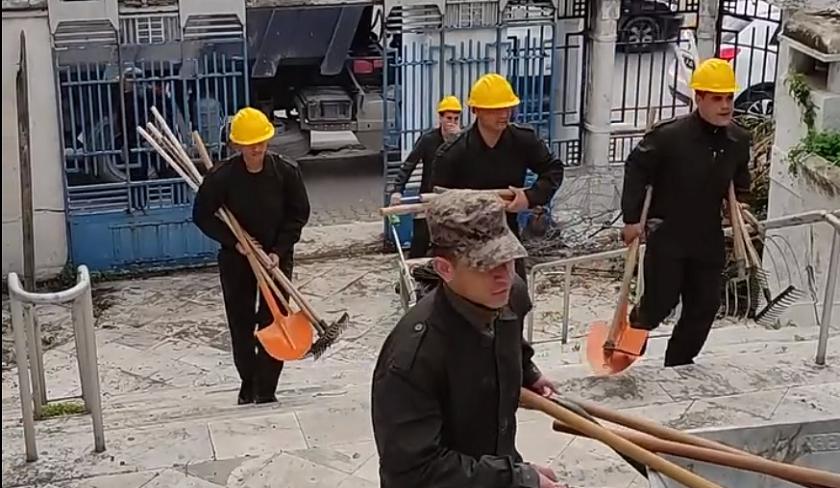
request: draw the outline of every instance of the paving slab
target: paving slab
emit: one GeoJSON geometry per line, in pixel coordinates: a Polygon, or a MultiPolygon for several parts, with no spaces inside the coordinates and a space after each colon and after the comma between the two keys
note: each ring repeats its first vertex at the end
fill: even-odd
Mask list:
{"type": "MultiPolygon", "coordinates": [[[[86,415],[38,421],[39,462],[24,464],[16,371],[3,370],[3,487],[140,486],[208,487],[313,486],[368,488],[378,486],[378,460],[370,422],[370,378],[380,345],[402,313],[395,290],[397,260],[392,255],[298,263],[294,279],[327,321],[346,311],[352,317],[349,329],[321,359],[286,363],[280,382],[277,405],[236,406],[238,379],[232,360],[217,275],[214,269],[97,284],[99,307],[96,333],[105,416],[107,451],[93,454],[90,420],[86,415]]],[[[818,329],[812,326],[785,327],[775,330],[728,320],[718,321],[696,365],[665,369],[661,364],[672,324],[667,323],[653,333],[646,356],[621,376],[594,378],[583,362],[581,347],[590,321],[611,316],[617,279],[576,275],[573,283],[570,343],[559,343],[562,296],[556,280],[540,279],[535,331],[537,340],[555,339],[535,346],[537,363],[569,398],[583,398],[680,428],[831,417],[840,412],[840,341],[834,333],[830,340],[828,366],[818,367],[812,363],[818,329]]],[[[617,455],[596,442],[551,431],[551,421],[539,412],[519,411],[517,443],[527,460],[551,465],[571,487],[641,487],[645,484],[617,455]]],[[[50,398],[79,393],[73,344],[59,344],[45,353],[50,398]]],[[[67,312],[56,308],[44,317],[62,321],[67,312]]]]}
{"type": "Polygon", "coordinates": [[[297,419],[294,413],[288,413],[243,419],[234,419],[209,423],[208,425],[215,455],[215,459],[221,460],[246,456],[258,456],[283,451],[306,448],[306,444],[297,419]]]}

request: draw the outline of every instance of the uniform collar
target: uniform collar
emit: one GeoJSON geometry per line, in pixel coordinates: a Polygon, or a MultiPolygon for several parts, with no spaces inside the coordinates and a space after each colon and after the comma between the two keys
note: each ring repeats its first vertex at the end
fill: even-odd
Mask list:
{"type": "Polygon", "coordinates": [[[444,283],[441,283],[445,297],[455,311],[465,319],[470,325],[483,334],[493,335],[493,326],[496,319],[502,314],[502,310],[494,310],[475,303],[456,293],[444,283]]]}
{"type": "Polygon", "coordinates": [[[509,136],[511,128],[509,123],[502,133],[496,145],[492,148],[489,147],[484,140],[479,130],[477,121],[474,121],[469,130],[469,136],[481,149],[488,150],[499,149],[509,136]]]}
{"type": "Polygon", "coordinates": [[[731,128],[732,123],[724,127],[716,126],[708,122],[701,117],[698,110],[695,109],[691,116],[697,126],[701,128],[701,134],[708,134],[714,137],[724,136],[731,141],[736,141],[737,139],[731,128]]]}

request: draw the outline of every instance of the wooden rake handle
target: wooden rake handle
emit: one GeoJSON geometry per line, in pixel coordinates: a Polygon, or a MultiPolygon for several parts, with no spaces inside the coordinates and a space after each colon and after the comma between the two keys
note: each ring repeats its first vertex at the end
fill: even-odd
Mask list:
{"type": "Polygon", "coordinates": [[[597,424],[586,419],[568,410],[564,407],[529,390],[523,388],[520,392],[520,404],[523,408],[537,410],[542,412],[585,435],[602,442],[614,450],[671,478],[689,488],[723,488],[653,453],[597,424]]]}
{"type": "MultiPolygon", "coordinates": [[[[291,282],[277,266],[272,266],[269,257],[260,247],[250,246],[259,260],[269,271],[273,277],[290,296],[319,333],[325,333],[320,325],[321,321],[311,306],[291,283],[291,282]]],[[[207,170],[211,169],[213,165],[205,145],[199,133],[195,130],[192,135],[194,144],[197,148],[202,163],[207,170]]],[[[249,244],[251,244],[248,234],[244,230],[232,214],[228,212],[226,217],[229,225],[234,233],[245,237],[249,244]]],[[[289,303],[276,288],[275,282],[269,278],[268,282],[274,287],[276,293],[286,309],[292,313],[289,303]]]]}

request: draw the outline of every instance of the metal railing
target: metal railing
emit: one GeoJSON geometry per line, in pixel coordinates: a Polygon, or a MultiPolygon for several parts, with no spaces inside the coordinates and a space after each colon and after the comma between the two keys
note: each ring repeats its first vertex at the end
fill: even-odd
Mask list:
{"type": "MultiPolygon", "coordinates": [[[[820,322],[820,330],[815,363],[824,366],[835,292],[840,271],[840,210],[829,211],[821,210],[791,215],[767,220],[761,222],[764,230],[777,229],[824,222],[830,225],[834,228],[826,285],[820,322]]],[[[562,259],[538,264],[532,267],[529,273],[528,286],[532,302],[536,304],[536,274],[555,275],[564,274],[563,297],[563,320],[560,340],[562,344],[568,343],[570,306],[571,277],[574,266],[619,257],[626,253],[625,248],[562,259]],[[561,267],[563,271],[555,272],[548,271],[561,267]]],[[[534,320],[535,311],[532,309],[527,318],[527,340],[533,343],[534,320]]],[[[645,245],[641,245],[640,252],[644,252],[645,245]]],[[[728,234],[732,231],[727,228],[724,233],[728,234]]],[[[539,342],[555,342],[554,339],[539,342]]]]}
{"type": "Polygon", "coordinates": [[[72,319],[82,394],[86,411],[92,418],[95,452],[105,451],[105,443],[96,349],[90,276],[86,265],[78,266],[78,276],[76,285],[69,289],[58,292],[44,293],[32,293],[24,290],[16,273],[8,273],[8,283],[20,393],[27,461],[38,460],[35,435],[34,420],[43,418],[43,408],[48,402],[46,389],[40,331],[34,316],[34,305],[72,303],[72,319]]]}

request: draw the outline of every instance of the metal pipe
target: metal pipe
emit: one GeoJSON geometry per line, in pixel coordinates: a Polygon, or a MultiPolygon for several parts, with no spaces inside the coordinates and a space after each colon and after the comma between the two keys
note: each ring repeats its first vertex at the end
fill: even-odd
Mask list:
{"type": "Polygon", "coordinates": [[[92,419],[95,452],[103,452],[105,448],[104,426],[101,401],[101,395],[98,371],[97,355],[94,328],[95,320],[93,314],[92,289],[89,285],[86,291],[76,302],[81,304],[82,320],[82,340],[79,342],[85,344],[86,355],[85,360],[86,366],[84,374],[87,378],[89,397],[84,400],[92,419]]]}
{"type": "Polygon", "coordinates": [[[76,299],[83,293],[90,284],[89,272],[86,266],[82,265],[77,268],[77,284],[71,288],[57,292],[34,293],[28,292],[22,288],[20,281],[16,274],[10,273],[8,280],[9,293],[10,297],[15,297],[22,302],[39,305],[48,304],[65,303],[76,299]]]}
{"type": "Polygon", "coordinates": [[[95,340],[92,295],[89,272],[86,266],[78,266],[77,284],[68,290],[48,293],[32,293],[24,290],[16,273],[9,273],[8,283],[17,360],[27,461],[37,460],[35,441],[34,420],[38,412],[33,413],[33,402],[36,409],[40,409],[36,391],[34,396],[30,386],[30,376],[37,389],[37,376],[26,343],[32,340],[34,329],[27,340],[26,333],[28,329],[25,317],[25,309],[35,304],[59,304],[73,301],[72,316],[82,392],[87,411],[91,414],[93,424],[95,451],[100,452],[105,450],[104,434],[95,340]]]}
{"type": "Polygon", "coordinates": [[[834,227],[828,273],[826,279],[826,285],[820,328],[816,358],[815,360],[818,365],[824,365],[827,351],[827,345],[831,323],[832,313],[834,305],[834,298],[839,270],[838,269],[838,261],[840,261],[840,220],[829,214],[825,216],[825,220],[834,227]]]}
{"type": "Polygon", "coordinates": [[[40,420],[43,416],[42,411],[43,407],[46,403],[45,384],[45,378],[43,364],[43,359],[39,352],[42,349],[36,346],[40,343],[40,333],[35,327],[34,313],[33,306],[24,302],[22,305],[22,316],[23,324],[27,341],[26,343],[29,360],[29,367],[28,372],[30,373],[32,388],[32,396],[34,404],[34,418],[40,420]]]}
{"type": "MultiPolygon", "coordinates": [[[[36,461],[38,457],[34,428],[33,397],[30,385],[29,368],[29,362],[27,350],[23,307],[23,303],[16,297],[10,294],[10,304],[16,359],[18,370],[19,389],[21,400],[22,419],[24,431],[24,435],[26,459],[29,462],[36,461]]],[[[9,273],[10,289],[12,282],[20,283],[16,273],[9,273]]]]}
{"type": "MultiPolygon", "coordinates": [[[[835,229],[826,294],[827,298],[826,303],[833,303],[832,299],[836,285],[840,257],[837,256],[840,246],[837,241],[840,230],[840,210],[831,211],[817,210],[770,219],[761,222],[766,230],[813,224],[820,222],[827,222],[835,229]]],[[[536,304],[535,287],[537,275],[544,272],[548,269],[560,267],[570,267],[574,265],[619,257],[626,252],[626,247],[613,250],[561,259],[534,265],[529,272],[528,283],[529,295],[536,304]]],[[[817,358],[817,364],[824,364],[824,360],[829,330],[828,324],[831,318],[832,306],[824,307],[817,358]]],[[[570,281],[567,277],[564,281],[564,317],[562,343],[566,344],[568,324],[569,320],[567,310],[570,291],[570,281]]],[[[527,340],[533,343],[534,317],[534,310],[527,315],[527,340]]],[[[723,230],[726,235],[731,234],[731,227],[723,230]]],[[[640,253],[644,252],[646,245],[641,245],[640,253]]],[[[724,297],[728,302],[729,294],[724,297]]],[[[737,301],[735,305],[737,311],[737,301]]]]}
{"type": "Polygon", "coordinates": [[[573,266],[572,264],[567,264],[565,268],[564,285],[564,311],[562,328],[561,341],[562,344],[567,344],[568,342],[570,308],[570,298],[571,278],[573,266]]]}

